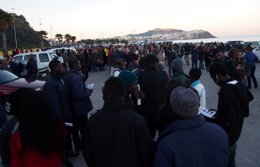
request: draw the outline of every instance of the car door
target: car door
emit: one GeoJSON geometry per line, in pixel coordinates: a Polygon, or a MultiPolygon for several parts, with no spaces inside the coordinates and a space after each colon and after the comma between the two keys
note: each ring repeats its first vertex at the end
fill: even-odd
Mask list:
{"type": "Polygon", "coordinates": [[[254,49],[253,52],[253,54],[254,52],[260,61],[260,47],[258,47],[254,49]]]}
{"type": "Polygon", "coordinates": [[[38,54],[38,58],[37,65],[39,70],[45,69],[48,68],[49,63],[51,60],[50,55],[49,57],[48,53],[40,53],[38,54]]]}

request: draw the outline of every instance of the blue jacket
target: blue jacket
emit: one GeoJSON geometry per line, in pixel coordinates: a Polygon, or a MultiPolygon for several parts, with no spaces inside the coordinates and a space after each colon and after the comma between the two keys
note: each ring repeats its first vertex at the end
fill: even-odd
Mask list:
{"type": "Polygon", "coordinates": [[[194,118],[178,120],[178,121],[170,123],[167,127],[162,133],[160,138],[155,160],[154,167],[226,167],[228,163],[228,137],[224,130],[215,124],[206,122],[203,116],[198,116],[194,118]]]}
{"type": "Polygon", "coordinates": [[[59,76],[54,75],[51,73],[49,77],[45,83],[43,89],[50,101],[54,116],[57,120],[70,121],[70,112],[68,104],[68,90],[61,77],[59,76]]]}
{"type": "Polygon", "coordinates": [[[250,66],[250,67],[255,66],[255,64],[258,60],[257,56],[252,52],[250,51],[251,52],[246,52],[245,56],[244,57],[244,58],[246,61],[250,66]]]}
{"type": "Polygon", "coordinates": [[[67,85],[68,85],[69,93],[69,102],[72,113],[72,116],[79,117],[83,116],[87,116],[88,112],[92,110],[93,109],[91,99],[90,101],[90,96],[92,92],[91,90],[85,88],[85,86],[83,80],[76,70],[73,69],[68,72],[69,73],[65,76],[64,80],[67,85]]]}

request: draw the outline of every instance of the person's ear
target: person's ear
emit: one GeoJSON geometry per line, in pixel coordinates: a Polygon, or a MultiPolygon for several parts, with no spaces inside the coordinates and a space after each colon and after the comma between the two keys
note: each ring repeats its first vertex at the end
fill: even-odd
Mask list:
{"type": "Polygon", "coordinates": [[[111,100],[111,94],[107,93],[109,94],[103,95],[103,99],[104,101],[108,101],[111,100]]]}

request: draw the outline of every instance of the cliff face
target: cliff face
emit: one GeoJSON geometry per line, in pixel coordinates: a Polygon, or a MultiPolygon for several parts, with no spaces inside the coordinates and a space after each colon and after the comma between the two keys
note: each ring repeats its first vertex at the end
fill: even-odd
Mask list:
{"type": "Polygon", "coordinates": [[[212,34],[207,31],[201,30],[197,30],[187,31],[176,29],[167,29],[155,28],[157,29],[147,31],[147,32],[142,33],[138,34],[130,34],[125,36],[126,39],[138,39],[136,40],[145,39],[164,40],[174,40],[187,39],[191,39],[210,38],[216,38],[212,34]]]}
{"type": "MultiPolygon", "coordinates": [[[[7,47],[8,49],[12,49],[15,48],[15,44],[14,27],[13,25],[15,25],[16,32],[16,36],[18,48],[35,48],[40,47],[40,41],[41,41],[40,37],[36,31],[32,28],[26,20],[24,16],[21,16],[23,15],[18,16],[15,14],[13,15],[14,23],[14,24],[9,26],[4,32],[5,32],[7,41],[7,47]]],[[[3,45],[2,40],[1,40],[0,41],[0,49],[2,50],[3,45]]],[[[46,46],[48,46],[48,42],[44,40],[45,47],[46,46]]],[[[1,39],[2,39],[2,35],[0,33],[0,39],[1,39]]]]}

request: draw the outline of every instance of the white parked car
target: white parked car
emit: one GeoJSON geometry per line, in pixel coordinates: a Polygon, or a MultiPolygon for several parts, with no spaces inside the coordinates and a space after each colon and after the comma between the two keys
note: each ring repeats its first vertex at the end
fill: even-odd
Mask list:
{"type": "Polygon", "coordinates": [[[48,68],[49,63],[55,56],[56,58],[56,54],[55,52],[45,51],[38,51],[40,52],[37,52],[21,53],[14,56],[12,61],[16,63],[22,63],[24,66],[22,73],[21,71],[21,76],[26,76],[27,74],[27,69],[26,71],[25,67],[30,57],[33,56],[37,63],[37,67],[39,72],[39,76],[45,76],[48,72],[49,71],[48,68]]]}
{"type": "Polygon", "coordinates": [[[256,54],[256,55],[260,61],[260,45],[258,48],[257,46],[254,50],[253,48],[253,53],[256,54]]]}
{"type": "Polygon", "coordinates": [[[249,42],[245,42],[244,45],[244,46],[248,46],[249,44],[252,48],[256,48],[260,46],[260,41],[247,41],[249,42]]]}

